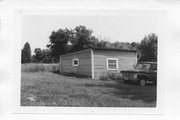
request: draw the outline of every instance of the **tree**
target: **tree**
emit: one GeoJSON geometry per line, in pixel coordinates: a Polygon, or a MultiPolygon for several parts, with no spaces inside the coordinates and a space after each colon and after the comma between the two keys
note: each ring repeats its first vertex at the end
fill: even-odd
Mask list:
{"type": "Polygon", "coordinates": [[[132,42],[131,45],[132,47],[137,48],[137,46],[140,44],[137,42],[132,42]]]}
{"type": "Polygon", "coordinates": [[[42,60],[43,63],[52,63],[56,62],[54,58],[51,53],[52,53],[50,49],[43,49],[42,52],[43,59],[42,60]]]}
{"type": "Polygon", "coordinates": [[[72,29],[60,29],[57,31],[53,31],[50,36],[50,40],[47,46],[51,51],[52,56],[56,58],[56,61],[58,61],[60,55],[65,54],[69,52],[72,52],[80,50],[91,47],[95,47],[99,41],[98,40],[95,36],[92,36],[92,30],[88,29],[84,26],[77,26],[76,28],[72,29]]]}
{"type": "Polygon", "coordinates": [[[128,42],[121,42],[115,41],[117,42],[111,43],[113,48],[122,49],[131,49],[132,47],[130,43],[128,42]]]}
{"type": "Polygon", "coordinates": [[[55,58],[52,56],[51,51],[50,49],[45,49],[41,50],[40,48],[35,48],[34,53],[35,53],[32,57],[33,64],[34,63],[54,63],[55,62],[55,58]]]}
{"type": "Polygon", "coordinates": [[[90,29],[88,29],[84,26],[80,26],[82,25],[78,26],[73,30],[73,39],[71,39],[72,46],[71,51],[76,51],[84,49],[90,47],[88,46],[92,47],[95,47],[98,41],[98,39],[93,36],[92,35],[93,31],[90,29]]]}
{"type": "Polygon", "coordinates": [[[139,51],[140,49],[140,54],[139,61],[157,61],[157,48],[158,36],[156,34],[153,33],[149,34],[150,35],[144,37],[144,39],[143,39],[138,47],[139,51]]]}
{"type": "Polygon", "coordinates": [[[59,60],[59,56],[66,53],[71,52],[77,51],[91,47],[106,48],[126,49],[131,50],[139,50],[138,55],[138,60],[141,61],[157,61],[157,35],[153,34],[155,33],[150,34],[144,38],[141,42],[142,43],[132,42],[133,43],[125,42],[121,42],[117,41],[112,43],[110,42],[106,39],[100,40],[93,36],[93,32],[92,30],[80,25],[80,26],[75,27],[74,29],[70,29],[64,28],[66,29],[60,29],[57,31],[53,31],[50,36],[49,35],[50,40],[47,46],[50,50],[49,52],[43,52],[42,50],[40,51],[44,53],[40,53],[44,55],[43,60],[42,58],[41,62],[50,61],[49,59],[51,58],[53,62],[58,62],[59,60]],[[44,57],[46,57],[46,60],[44,60],[44,57]]]}
{"type": "Polygon", "coordinates": [[[39,48],[35,48],[34,53],[36,54],[34,55],[33,56],[33,62],[36,63],[42,63],[43,59],[43,53],[41,49],[39,48]]]}
{"type": "Polygon", "coordinates": [[[50,40],[47,46],[52,52],[52,56],[58,59],[59,59],[59,56],[68,52],[70,48],[70,45],[67,43],[69,43],[71,38],[72,38],[72,31],[67,29],[67,28],[65,29],[60,29],[57,31],[53,31],[50,36],[50,38],[49,36],[50,40]]]}
{"type": "Polygon", "coordinates": [[[99,48],[107,48],[108,41],[104,40],[102,40],[98,42],[96,46],[99,48]]]}
{"type": "Polygon", "coordinates": [[[21,51],[21,63],[30,63],[31,61],[31,51],[30,44],[27,42],[26,42],[22,50],[21,51]]]}
{"type": "Polygon", "coordinates": [[[135,44],[139,44],[134,42],[133,45],[128,42],[122,42],[116,41],[112,43],[106,40],[102,40],[98,42],[97,45],[98,48],[110,48],[121,49],[125,49],[136,50],[137,46],[138,45],[132,46],[135,44]]]}

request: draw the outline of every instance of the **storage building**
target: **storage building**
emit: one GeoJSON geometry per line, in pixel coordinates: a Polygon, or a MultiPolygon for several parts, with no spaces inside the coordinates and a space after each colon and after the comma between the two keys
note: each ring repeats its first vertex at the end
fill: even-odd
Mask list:
{"type": "Polygon", "coordinates": [[[89,48],[91,49],[87,49],[63,55],[60,56],[60,72],[63,73],[77,74],[82,75],[86,75],[91,77],[94,79],[99,79],[99,77],[105,75],[110,72],[120,72],[121,70],[125,70],[132,69],[133,67],[137,62],[137,54],[136,50],[117,49],[113,49],[95,48],[89,48]]]}

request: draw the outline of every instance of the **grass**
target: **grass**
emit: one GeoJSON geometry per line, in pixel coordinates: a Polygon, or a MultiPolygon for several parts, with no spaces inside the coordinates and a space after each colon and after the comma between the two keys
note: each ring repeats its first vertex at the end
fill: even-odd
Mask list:
{"type": "Polygon", "coordinates": [[[22,64],[21,67],[21,72],[50,72],[54,71],[54,72],[59,70],[59,64],[41,64],[32,63],[28,64],[22,64]]]}
{"type": "Polygon", "coordinates": [[[90,79],[77,78],[69,76],[65,76],[57,74],[50,72],[22,72],[21,79],[21,105],[24,106],[63,106],[86,107],[156,107],[156,86],[147,86],[143,87],[131,84],[118,83],[114,81],[103,81],[90,79]]]}

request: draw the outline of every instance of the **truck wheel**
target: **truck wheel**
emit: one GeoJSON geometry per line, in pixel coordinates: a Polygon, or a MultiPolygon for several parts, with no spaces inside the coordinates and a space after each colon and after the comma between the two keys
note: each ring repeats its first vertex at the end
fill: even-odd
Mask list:
{"type": "Polygon", "coordinates": [[[146,80],[142,79],[139,81],[140,86],[145,86],[146,84],[146,80]]]}

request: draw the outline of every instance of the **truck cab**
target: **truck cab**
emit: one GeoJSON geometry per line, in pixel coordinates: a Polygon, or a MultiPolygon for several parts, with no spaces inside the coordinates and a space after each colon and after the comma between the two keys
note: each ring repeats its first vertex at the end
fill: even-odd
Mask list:
{"type": "Polygon", "coordinates": [[[133,70],[125,70],[120,72],[120,75],[124,82],[135,82],[142,86],[144,86],[149,83],[153,83],[156,84],[157,82],[157,63],[155,62],[139,62],[134,68],[133,70]]]}

